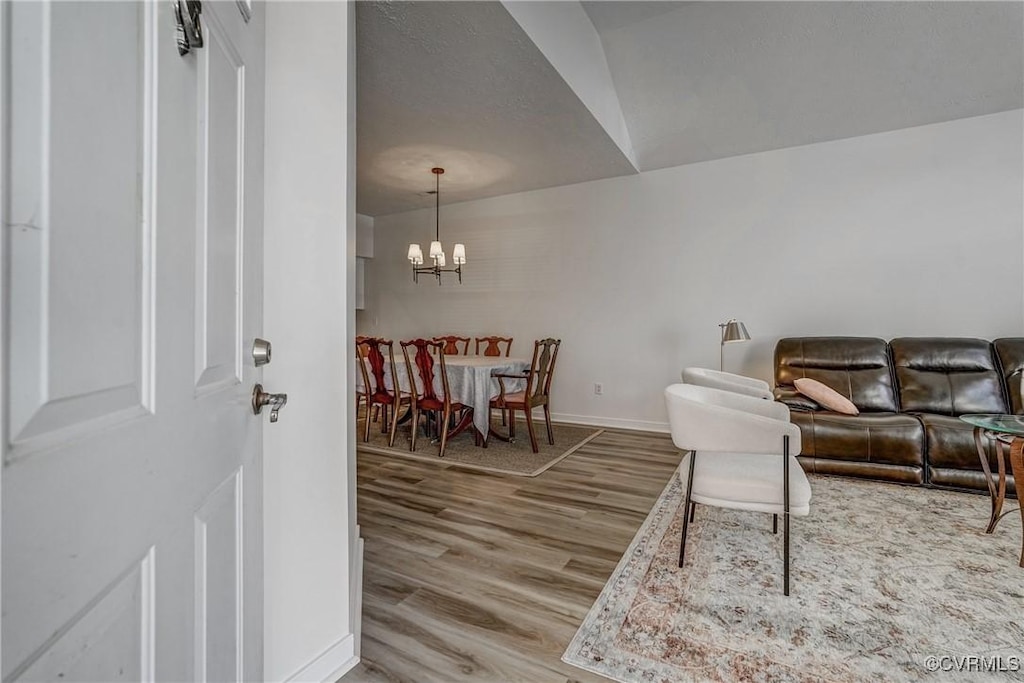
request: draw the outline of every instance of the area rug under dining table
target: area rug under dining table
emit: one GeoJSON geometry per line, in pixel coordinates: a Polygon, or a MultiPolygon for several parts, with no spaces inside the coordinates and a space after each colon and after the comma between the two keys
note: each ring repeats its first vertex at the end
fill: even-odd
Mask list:
{"type": "MultiPolygon", "coordinates": [[[[387,434],[382,434],[378,425],[371,424],[370,442],[362,442],[363,413],[359,419],[357,450],[377,453],[476,470],[530,477],[539,475],[601,434],[603,429],[553,422],[555,445],[549,445],[543,419],[535,421],[539,450],[538,454],[532,452],[525,422],[517,421],[516,442],[510,443],[491,437],[486,448],[476,445],[470,429],[449,440],[444,458],[438,457],[439,445],[421,433],[418,437],[416,451],[410,451],[410,423],[399,425],[394,447],[387,447],[387,434]]],[[[496,423],[495,427],[503,432],[508,429],[496,423]]]]}
{"type": "Polygon", "coordinates": [[[836,478],[812,476],[811,516],[792,520],[792,594],[782,596],[782,535],[772,536],[770,516],[699,506],[688,536],[686,565],[681,571],[677,565],[686,470],[681,466],[657,501],[564,654],[565,662],[619,681],[876,681],[1024,680],[1024,571],[1017,566],[1021,523],[1013,515],[1004,518],[992,536],[983,533],[989,514],[987,496],[836,478]]]}

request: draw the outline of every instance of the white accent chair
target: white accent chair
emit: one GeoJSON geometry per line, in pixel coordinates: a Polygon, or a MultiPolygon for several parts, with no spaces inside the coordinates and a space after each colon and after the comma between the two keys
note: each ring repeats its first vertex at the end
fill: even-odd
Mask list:
{"type": "Polygon", "coordinates": [[[692,521],[697,503],[724,508],[769,513],[773,515],[773,533],[777,533],[778,514],[784,516],[784,594],[789,596],[789,528],[791,515],[806,516],[810,509],[811,490],[807,477],[795,457],[801,450],[801,434],[798,426],[789,422],[789,410],[785,405],[723,390],[687,384],[675,384],[666,388],[665,396],[672,439],[678,448],[691,451],[680,548],[679,567],[683,566],[688,525],[692,521]]]}
{"type": "Polygon", "coordinates": [[[682,379],[683,383],[729,391],[768,400],[774,400],[770,385],[765,381],[736,374],[697,367],[687,367],[682,372],[682,379]]]}

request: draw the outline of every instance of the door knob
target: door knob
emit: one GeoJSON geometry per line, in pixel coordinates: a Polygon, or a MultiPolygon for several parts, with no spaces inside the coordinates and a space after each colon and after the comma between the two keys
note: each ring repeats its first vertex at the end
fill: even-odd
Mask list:
{"type": "Polygon", "coordinates": [[[255,384],[252,395],[252,405],[253,413],[257,415],[261,414],[263,407],[269,405],[271,406],[270,419],[270,423],[277,423],[279,416],[279,410],[285,406],[288,398],[286,393],[270,393],[264,392],[261,384],[255,384]]]}

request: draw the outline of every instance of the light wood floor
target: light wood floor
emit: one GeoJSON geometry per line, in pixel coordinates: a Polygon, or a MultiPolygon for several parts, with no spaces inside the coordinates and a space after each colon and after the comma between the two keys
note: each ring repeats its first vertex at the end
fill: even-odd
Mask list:
{"type": "Polygon", "coordinates": [[[562,653],[681,458],[667,435],[609,430],[540,476],[527,478],[475,472],[373,454],[358,453],[358,513],[365,544],[361,663],[341,680],[345,683],[357,681],[528,681],[532,682],[608,681],[559,661],[562,653]]]}

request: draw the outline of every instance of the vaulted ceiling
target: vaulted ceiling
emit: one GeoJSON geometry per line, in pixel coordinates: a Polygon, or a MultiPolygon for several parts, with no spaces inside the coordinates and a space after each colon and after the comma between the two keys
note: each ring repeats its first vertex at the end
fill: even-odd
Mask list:
{"type": "Polygon", "coordinates": [[[361,2],[357,4],[357,210],[378,216],[431,205],[432,165],[444,166],[442,201],[449,203],[891,130],[1024,107],[1024,4],[1015,2],[361,2]]]}

